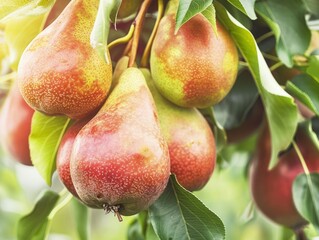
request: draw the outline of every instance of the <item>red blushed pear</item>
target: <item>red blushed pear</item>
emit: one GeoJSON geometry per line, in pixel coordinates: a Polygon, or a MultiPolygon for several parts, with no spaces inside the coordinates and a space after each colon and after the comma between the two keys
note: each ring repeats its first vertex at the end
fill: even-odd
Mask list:
{"type": "Polygon", "coordinates": [[[57,171],[60,178],[60,179],[64,185],[72,194],[78,198],[79,198],[77,193],[74,187],[70,172],[70,165],[71,155],[75,138],[76,137],[78,133],[88,121],[88,119],[84,119],[86,120],[82,120],[78,121],[71,126],[64,135],[61,141],[57,155],[56,162],[57,171]]]}
{"type": "Polygon", "coordinates": [[[182,108],[173,104],[160,95],[155,86],[148,69],[141,69],[146,79],[154,99],[158,112],[162,132],[164,137],[167,142],[169,150],[171,165],[171,173],[175,174],[179,183],[185,188],[190,191],[199,190],[208,182],[213,172],[216,160],[216,149],[214,136],[206,120],[196,108],[182,108]]]}
{"type": "Polygon", "coordinates": [[[127,68],[121,75],[116,85],[105,103],[98,113],[81,129],[75,139],[70,162],[71,177],[76,191],[83,202],[88,205],[103,208],[106,212],[113,211],[121,219],[120,215],[133,215],[149,207],[160,195],[166,187],[170,173],[170,164],[167,144],[161,134],[155,105],[142,73],[136,68],[127,68]]]}
{"type": "Polygon", "coordinates": [[[32,115],[33,117],[34,110],[28,106],[22,97],[19,91],[18,85],[15,82],[7,97],[1,110],[0,117],[0,133],[1,143],[5,150],[15,159],[19,162],[25,165],[32,165],[30,157],[29,142],[28,140],[31,129],[32,115]]]}
{"type": "Polygon", "coordinates": [[[170,12],[162,18],[155,38],[152,46],[151,55],[151,72],[156,86],[163,96],[177,105],[184,107],[191,107],[204,108],[216,104],[224,98],[233,86],[236,78],[238,66],[238,55],[236,47],[230,36],[223,26],[217,20],[217,35],[210,23],[202,14],[198,14],[188,21],[175,33],[175,14],[170,12]]]}
{"type": "Polygon", "coordinates": [[[106,63],[96,50],[94,50],[90,44],[90,34],[92,30],[97,12],[99,0],[72,0],[67,6],[57,19],[44,30],[31,42],[25,50],[21,58],[18,69],[18,75],[19,87],[24,98],[31,107],[41,112],[51,115],[65,115],[71,118],[76,119],[84,118],[99,109],[105,100],[111,85],[112,75],[112,67],[110,62],[106,63]]]}
{"type": "MultiPolygon", "coordinates": [[[[264,128],[258,142],[257,150],[254,157],[250,171],[250,180],[252,195],[255,202],[260,211],[273,221],[281,225],[297,230],[307,224],[307,222],[297,211],[293,202],[292,189],[293,182],[298,175],[304,173],[304,171],[299,158],[293,146],[281,154],[280,154],[278,163],[273,169],[268,170],[269,163],[271,156],[271,141],[268,128],[264,128]]],[[[319,173],[319,151],[311,139],[303,128],[298,128],[295,137],[295,141],[301,152],[310,171],[313,172],[319,173]]]]}

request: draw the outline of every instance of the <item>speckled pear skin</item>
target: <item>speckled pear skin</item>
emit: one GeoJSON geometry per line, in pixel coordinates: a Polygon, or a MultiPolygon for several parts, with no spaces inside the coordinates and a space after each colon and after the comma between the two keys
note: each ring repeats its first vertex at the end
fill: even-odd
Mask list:
{"type": "Polygon", "coordinates": [[[90,46],[90,34],[92,30],[96,15],[99,1],[81,0],[73,0],[67,6],[57,19],[43,31],[28,45],[21,58],[18,69],[18,75],[19,87],[24,98],[31,107],[41,112],[51,115],[65,115],[74,119],[79,119],[84,118],[93,112],[97,112],[105,100],[111,85],[112,77],[112,68],[111,63],[106,63],[100,55],[90,46]]]}
{"type": "Polygon", "coordinates": [[[85,120],[80,120],[74,123],[66,132],[63,137],[59,146],[59,147],[56,159],[56,166],[58,174],[60,179],[64,185],[75,197],[79,198],[79,197],[74,187],[70,172],[70,164],[72,151],[75,138],[76,137],[78,133],[88,121],[90,119],[83,119],[85,120]]]}
{"type": "Polygon", "coordinates": [[[118,206],[120,215],[133,215],[149,207],[160,195],[166,187],[170,173],[170,165],[168,147],[161,133],[156,108],[150,92],[147,86],[143,75],[138,68],[128,68],[122,73],[118,83],[112,91],[104,105],[93,119],[81,129],[75,140],[71,160],[71,175],[76,191],[84,203],[106,209],[113,206],[118,206]]]}
{"type": "Polygon", "coordinates": [[[194,108],[183,108],[173,104],[162,96],[161,96],[155,86],[148,69],[141,69],[144,75],[155,102],[158,112],[162,134],[167,142],[169,150],[171,165],[171,173],[175,174],[179,183],[185,188],[190,191],[194,191],[203,188],[210,178],[214,169],[216,161],[216,149],[214,136],[207,122],[198,110],[194,108]]]}
{"type": "Polygon", "coordinates": [[[204,108],[218,103],[225,97],[232,87],[236,78],[238,66],[238,53],[235,45],[229,34],[221,24],[217,21],[217,36],[208,20],[202,14],[198,14],[182,26],[179,30],[176,35],[174,34],[175,26],[175,14],[169,13],[162,18],[155,38],[152,46],[150,63],[152,76],[158,89],[163,96],[177,105],[184,107],[189,107],[204,108]]]}

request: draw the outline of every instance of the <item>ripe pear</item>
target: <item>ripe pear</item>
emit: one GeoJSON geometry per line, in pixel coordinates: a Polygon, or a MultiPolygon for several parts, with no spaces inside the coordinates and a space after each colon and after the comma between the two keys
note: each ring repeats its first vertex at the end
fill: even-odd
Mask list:
{"type": "Polygon", "coordinates": [[[84,119],[76,122],[70,127],[64,135],[59,146],[59,147],[56,159],[56,166],[59,177],[62,182],[65,186],[75,197],[79,198],[77,193],[74,187],[70,172],[70,167],[71,155],[75,138],[76,137],[78,133],[88,121],[88,119],[84,119]]]}
{"type": "Polygon", "coordinates": [[[161,20],[152,46],[150,62],[152,76],[156,86],[163,96],[177,105],[184,107],[191,107],[204,108],[215,104],[219,102],[225,97],[232,87],[236,78],[238,66],[238,53],[235,44],[226,29],[217,21],[217,33],[215,33],[211,24],[202,14],[198,14],[185,23],[175,35],[175,14],[170,11],[161,20]]]}
{"type": "Polygon", "coordinates": [[[18,86],[15,81],[2,107],[0,115],[0,133],[1,143],[5,150],[15,159],[19,162],[25,165],[32,165],[31,159],[30,157],[29,142],[28,138],[31,131],[31,126],[32,118],[34,111],[33,109],[29,107],[20,94],[18,86]]]}
{"type": "Polygon", "coordinates": [[[178,181],[183,187],[190,191],[199,190],[208,182],[213,172],[216,160],[216,149],[214,136],[206,120],[196,108],[183,108],[173,104],[160,95],[155,86],[148,69],[141,69],[153,96],[157,109],[162,133],[168,145],[171,164],[171,173],[175,174],[178,181]]]}
{"type": "MultiPolygon", "coordinates": [[[[304,171],[299,158],[294,148],[292,147],[279,155],[278,163],[273,169],[268,170],[269,163],[271,156],[271,140],[269,131],[267,127],[265,127],[260,135],[256,151],[250,170],[250,182],[253,199],[260,210],[263,213],[269,218],[278,224],[297,230],[306,224],[307,222],[297,211],[293,201],[292,190],[292,184],[296,177],[304,171]]],[[[295,141],[301,152],[310,171],[313,172],[319,173],[319,151],[312,140],[307,134],[304,128],[298,127],[295,137],[295,141]]]]}
{"type": "Polygon", "coordinates": [[[138,68],[127,68],[121,75],[117,84],[101,109],[80,131],[75,139],[71,159],[70,167],[72,180],[78,195],[84,203],[99,208],[104,208],[106,212],[112,211],[118,215],[133,215],[149,207],[160,195],[166,187],[170,173],[170,164],[167,144],[161,134],[155,105],[142,73],[138,68]]]}
{"type": "Polygon", "coordinates": [[[92,30],[96,15],[99,1],[79,0],[72,0],[67,6],[57,19],[44,30],[31,42],[25,50],[21,58],[18,69],[18,75],[19,87],[24,98],[31,107],[41,112],[51,115],[59,115],[63,114],[74,119],[78,119],[86,117],[99,109],[105,100],[111,85],[112,75],[112,67],[110,62],[106,63],[96,50],[90,45],[90,34],[92,30]]]}

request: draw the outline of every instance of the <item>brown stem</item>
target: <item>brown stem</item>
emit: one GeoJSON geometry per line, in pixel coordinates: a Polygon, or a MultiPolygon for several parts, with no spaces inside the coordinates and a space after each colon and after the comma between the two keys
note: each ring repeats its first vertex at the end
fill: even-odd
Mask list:
{"type": "Polygon", "coordinates": [[[122,55],[125,56],[130,56],[130,52],[132,47],[132,38],[127,44],[124,50],[122,55]]]}
{"type": "Polygon", "coordinates": [[[120,213],[119,214],[119,210],[121,206],[119,205],[111,206],[107,204],[103,204],[103,208],[105,212],[105,214],[109,214],[107,213],[113,212],[115,217],[116,215],[120,223],[121,222],[123,221],[123,219],[120,213]]]}
{"type": "Polygon", "coordinates": [[[135,30],[133,35],[131,51],[130,50],[129,62],[128,67],[133,67],[136,58],[139,41],[139,39],[143,25],[144,20],[148,7],[149,7],[152,0],[144,0],[139,11],[133,24],[135,24],[135,30]]]}
{"type": "Polygon", "coordinates": [[[153,30],[145,48],[141,61],[141,67],[148,67],[149,58],[152,44],[154,40],[159,24],[164,12],[164,5],[163,0],[158,0],[158,13],[157,17],[153,30]]]}
{"type": "Polygon", "coordinates": [[[305,233],[303,228],[299,228],[301,229],[295,230],[295,232],[296,240],[309,240],[305,233]]]}

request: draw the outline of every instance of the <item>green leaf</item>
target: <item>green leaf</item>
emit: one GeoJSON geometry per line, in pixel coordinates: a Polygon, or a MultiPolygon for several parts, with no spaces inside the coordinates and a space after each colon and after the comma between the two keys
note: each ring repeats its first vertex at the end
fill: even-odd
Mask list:
{"type": "Polygon", "coordinates": [[[157,235],[162,239],[195,239],[199,240],[203,239],[208,240],[225,239],[225,230],[222,221],[212,212],[198,199],[191,193],[180,186],[177,182],[174,176],[171,176],[170,180],[164,192],[160,197],[149,209],[149,216],[153,227],[157,235]]]}
{"type": "Polygon", "coordinates": [[[319,7],[318,0],[302,0],[302,1],[306,8],[308,12],[317,16],[319,15],[319,7]]]}
{"type": "Polygon", "coordinates": [[[209,107],[209,108],[200,109],[200,111],[205,117],[214,133],[215,138],[216,142],[216,146],[217,152],[219,152],[223,149],[227,142],[227,138],[225,129],[223,127],[216,118],[215,116],[215,112],[213,107],[209,107]]]}
{"type": "Polygon", "coordinates": [[[306,70],[307,73],[319,82],[319,70],[318,72],[319,66],[319,57],[318,55],[314,55],[314,56],[309,57],[308,63],[309,65],[306,70]]]}
{"type": "Polygon", "coordinates": [[[54,0],[44,0],[40,1],[32,1],[28,4],[22,7],[11,13],[0,21],[5,24],[5,28],[4,35],[9,48],[10,63],[13,70],[17,70],[18,64],[21,56],[24,50],[27,46],[33,39],[36,36],[42,31],[47,15],[53,6],[54,0]]]}
{"type": "Polygon", "coordinates": [[[318,82],[308,75],[304,74],[302,74],[295,77],[294,77],[292,81],[288,81],[286,87],[287,92],[294,96],[296,98],[314,112],[318,115],[319,115],[319,98],[318,94],[319,90],[319,82],[318,82]]]}
{"type": "Polygon", "coordinates": [[[141,226],[139,221],[138,218],[137,218],[132,221],[132,222],[129,226],[128,230],[128,234],[127,239],[130,240],[145,240],[145,238],[142,230],[142,226],[141,226]]]}
{"type": "Polygon", "coordinates": [[[215,8],[213,4],[210,5],[210,6],[205,9],[202,13],[205,17],[211,24],[213,28],[216,35],[217,35],[216,17],[216,13],[215,8]]]}
{"type": "Polygon", "coordinates": [[[293,56],[303,54],[307,49],[309,45],[311,37],[311,33],[307,25],[305,18],[305,12],[304,8],[300,6],[301,2],[298,0],[294,1],[286,0],[279,1],[275,0],[270,0],[266,1],[260,1],[256,3],[256,9],[257,13],[261,15],[265,20],[273,31],[276,37],[277,42],[276,47],[277,54],[283,63],[289,67],[293,67],[293,56]]]}
{"type": "Polygon", "coordinates": [[[153,228],[151,223],[150,222],[149,220],[148,222],[146,232],[146,240],[160,240],[158,236],[156,234],[153,228]]]}
{"type": "Polygon", "coordinates": [[[279,152],[285,149],[290,145],[297,127],[298,118],[297,109],[292,97],[282,89],[272,75],[258,47],[252,34],[226,11],[222,5],[216,3],[215,7],[217,11],[217,15],[219,19],[229,32],[242,54],[248,65],[262,99],[266,114],[271,134],[271,141],[272,149],[270,167],[274,166],[278,160],[277,156],[279,152]]]}
{"type": "Polygon", "coordinates": [[[108,51],[106,51],[107,47],[107,41],[110,29],[110,26],[111,22],[115,22],[116,20],[116,15],[121,4],[121,0],[100,0],[99,5],[98,11],[94,25],[90,37],[90,41],[93,48],[98,51],[102,58],[108,63],[112,62],[108,54],[108,51]]]}
{"type": "Polygon", "coordinates": [[[52,176],[56,168],[55,159],[56,161],[56,155],[60,142],[67,127],[71,120],[64,116],[48,116],[43,114],[39,112],[35,112],[33,116],[30,136],[29,137],[29,142],[31,158],[32,162],[34,166],[49,186],[50,184],[51,186],[52,176]]]}
{"type": "Polygon", "coordinates": [[[89,238],[88,230],[89,225],[88,218],[88,207],[87,207],[78,200],[75,198],[72,199],[72,200],[74,212],[74,217],[76,221],[76,227],[78,235],[78,239],[81,240],[88,240],[89,238]]]}
{"type": "Polygon", "coordinates": [[[51,212],[57,203],[60,197],[57,193],[50,191],[46,191],[39,200],[38,200],[33,209],[30,213],[20,219],[18,223],[17,236],[18,240],[41,240],[46,239],[48,232],[49,219],[48,217],[51,212]]]}
{"type": "Polygon", "coordinates": [[[257,17],[254,10],[254,5],[256,0],[226,0],[229,2],[239,10],[245,14],[251,19],[253,20],[257,19],[257,17]]]}
{"type": "Polygon", "coordinates": [[[179,3],[176,16],[176,20],[175,33],[179,30],[180,27],[194,16],[199,13],[200,13],[210,6],[212,4],[213,0],[180,0],[179,3]]]}
{"type": "Polygon", "coordinates": [[[312,223],[318,233],[319,233],[319,204],[318,200],[319,198],[319,173],[312,173],[308,175],[304,174],[299,175],[294,181],[293,186],[293,197],[294,203],[299,213],[306,219],[311,223],[312,223]]]}
{"type": "Polygon", "coordinates": [[[227,96],[218,104],[214,106],[214,110],[216,118],[221,125],[226,129],[232,129],[238,127],[245,119],[247,115],[255,103],[259,95],[258,90],[254,81],[249,71],[243,71],[239,73],[239,74],[233,87],[227,96]]]}

